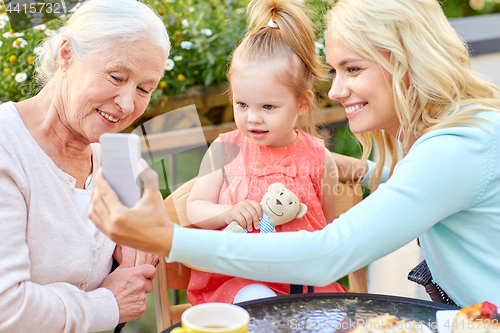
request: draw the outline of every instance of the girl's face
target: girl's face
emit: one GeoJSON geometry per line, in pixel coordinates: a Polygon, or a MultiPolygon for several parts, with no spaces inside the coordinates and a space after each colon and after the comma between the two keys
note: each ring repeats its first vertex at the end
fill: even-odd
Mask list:
{"type": "Polygon", "coordinates": [[[251,141],[260,146],[285,146],[291,144],[297,137],[294,127],[297,117],[306,113],[309,107],[305,98],[297,98],[290,88],[282,85],[275,78],[272,65],[264,65],[251,68],[240,69],[231,77],[231,87],[233,95],[234,118],[238,129],[251,141]]]}
{"type": "MultiPolygon", "coordinates": [[[[349,123],[350,130],[354,133],[360,133],[378,130],[385,130],[393,136],[397,135],[400,124],[395,110],[392,87],[392,78],[389,72],[378,64],[364,58],[344,44],[328,30],[326,38],[326,57],[327,63],[333,74],[332,86],[328,94],[330,99],[338,101],[344,106],[349,123]]],[[[390,54],[386,52],[382,55],[389,60],[390,54]]]]}
{"type": "Polygon", "coordinates": [[[93,142],[98,142],[101,134],[108,132],[120,132],[128,126],[144,112],[152,93],[162,76],[163,72],[164,57],[160,48],[146,40],[138,40],[130,43],[122,43],[84,59],[79,59],[68,53],[63,55],[64,87],[63,101],[65,110],[61,117],[73,133],[84,141],[93,142]]]}

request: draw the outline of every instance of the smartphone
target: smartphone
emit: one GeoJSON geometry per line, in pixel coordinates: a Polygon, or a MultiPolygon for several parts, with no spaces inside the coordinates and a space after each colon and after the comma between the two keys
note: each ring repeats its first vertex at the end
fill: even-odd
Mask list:
{"type": "Polygon", "coordinates": [[[100,140],[102,155],[102,163],[103,173],[105,178],[116,192],[119,198],[124,205],[131,207],[141,198],[141,188],[137,164],[141,156],[140,147],[140,139],[137,134],[113,133],[106,133],[101,136],[100,140]]]}

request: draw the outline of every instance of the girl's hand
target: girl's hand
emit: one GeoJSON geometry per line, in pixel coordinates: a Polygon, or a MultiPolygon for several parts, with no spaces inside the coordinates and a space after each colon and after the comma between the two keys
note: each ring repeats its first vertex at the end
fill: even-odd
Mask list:
{"type": "Polygon", "coordinates": [[[118,244],[126,245],[148,253],[154,253],[162,257],[167,257],[170,250],[173,234],[173,224],[168,217],[161,194],[158,189],[158,176],[154,170],[140,165],[140,177],[144,184],[144,189],[142,197],[131,209],[121,203],[117,195],[103,176],[102,170],[98,170],[95,180],[95,188],[90,206],[87,214],[100,230],[118,244]]]}
{"type": "Polygon", "coordinates": [[[257,202],[252,200],[245,200],[240,202],[234,206],[229,210],[225,212],[224,220],[226,224],[230,224],[231,222],[236,221],[244,228],[246,228],[250,233],[255,228],[256,230],[260,229],[259,221],[262,216],[262,209],[261,204],[257,202]]]}

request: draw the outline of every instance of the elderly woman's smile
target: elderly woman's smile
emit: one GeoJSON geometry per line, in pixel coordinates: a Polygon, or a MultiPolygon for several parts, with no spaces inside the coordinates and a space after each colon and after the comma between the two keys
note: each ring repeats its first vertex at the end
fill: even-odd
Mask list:
{"type": "Polygon", "coordinates": [[[119,121],[121,119],[116,118],[111,115],[100,110],[96,109],[99,114],[100,114],[109,121],[113,123],[115,123],[119,121]]]}
{"type": "Polygon", "coordinates": [[[150,100],[151,94],[158,84],[163,74],[164,55],[161,49],[149,40],[140,39],[135,41],[126,43],[117,43],[98,53],[92,54],[82,59],[67,54],[65,72],[65,78],[67,85],[67,99],[64,107],[69,110],[68,117],[69,127],[83,135],[91,142],[97,142],[102,134],[108,132],[118,132],[124,129],[143,113],[150,100]]]}

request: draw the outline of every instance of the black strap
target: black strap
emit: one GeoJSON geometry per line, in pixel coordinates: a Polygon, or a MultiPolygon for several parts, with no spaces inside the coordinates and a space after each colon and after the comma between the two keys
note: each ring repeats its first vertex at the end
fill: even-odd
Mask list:
{"type": "Polygon", "coordinates": [[[410,271],[408,275],[408,280],[415,282],[425,287],[426,292],[428,293],[432,301],[435,302],[458,306],[447,294],[440,286],[433,281],[431,272],[425,260],[424,260],[410,271]]]}
{"type": "Polygon", "coordinates": [[[302,294],[303,292],[303,285],[299,285],[291,284],[290,287],[290,294],[302,294]]]}
{"type": "Polygon", "coordinates": [[[124,327],[126,323],[120,323],[122,324],[118,324],[115,328],[113,332],[114,333],[120,333],[123,328],[124,327]]]}
{"type": "MultiPolygon", "coordinates": [[[[304,291],[304,285],[299,285],[291,284],[290,287],[290,294],[304,294],[303,289],[304,291]]],[[[314,293],[314,286],[307,286],[307,293],[314,293]]]]}

